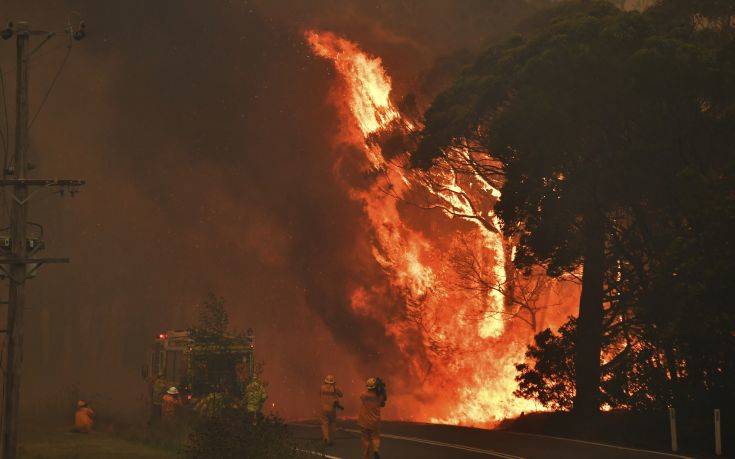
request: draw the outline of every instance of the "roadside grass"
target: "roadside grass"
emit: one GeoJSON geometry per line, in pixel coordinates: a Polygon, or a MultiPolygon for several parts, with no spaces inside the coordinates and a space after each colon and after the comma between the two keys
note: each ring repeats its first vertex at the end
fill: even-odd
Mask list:
{"type": "Polygon", "coordinates": [[[66,431],[53,431],[49,432],[33,432],[21,437],[20,454],[20,459],[98,459],[102,458],[157,459],[172,459],[180,456],[173,451],[126,439],[116,435],[98,432],[87,434],[79,434],[66,431]]]}
{"type": "Polygon", "coordinates": [[[131,415],[130,411],[120,411],[105,394],[90,394],[90,398],[93,402],[92,407],[96,412],[94,431],[90,434],[79,434],[71,432],[76,408],[76,402],[79,398],[77,389],[73,387],[60,388],[58,392],[45,398],[27,402],[24,408],[24,415],[20,423],[20,457],[24,459],[48,459],[67,458],[84,459],[123,458],[171,458],[182,457],[181,451],[190,429],[185,422],[167,428],[160,424],[148,425],[140,421],[143,410],[131,415]]]}
{"type": "Polygon", "coordinates": [[[314,457],[306,451],[322,451],[321,443],[292,437],[287,426],[276,417],[266,417],[256,428],[241,410],[230,410],[228,417],[217,422],[208,421],[199,417],[191,410],[182,410],[176,423],[170,424],[158,422],[151,424],[144,423],[124,413],[114,411],[100,395],[94,397],[97,414],[93,432],[89,434],[72,433],[71,429],[77,397],[73,390],[65,390],[57,396],[27,404],[25,415],[20,421],[20,436],[19,455],[20,459],[120,459],[124,458],[137,459],[209,458],[224,459],[231,457],[252,457],[280,459],[314,457]]]}
{"type": "Polygon", "coordinates": [[[151,425],[102,422],[95,425],[96,430],[89,434],[72,433],[69,424],[62,421],[51,423],[47,420],[41,424],[24,423],[21,431],[19,453],[19,459],[138,459],[211,458],[224,459],[232,457],[293,458],[309,458],[314,456],[308,452],[323,452],[322,442],[309,439],[293,438],[288,427],[276,419],[267,418],[256,428],[249,422],[234,423],[240,418],[236,417],[214,426],[209,422],[200,422],[190,419],[170,425],[157,424],[151,425]]]}

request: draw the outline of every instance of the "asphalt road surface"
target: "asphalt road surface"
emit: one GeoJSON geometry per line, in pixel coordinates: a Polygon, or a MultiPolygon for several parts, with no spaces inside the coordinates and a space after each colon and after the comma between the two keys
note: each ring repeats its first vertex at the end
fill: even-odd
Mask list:
{"type": "MultiPolygon", "coordinates": [[[[593,459],[650,459],[689,458],[687,456],[640,450],[609,445],[543,436],[451,426],[390,422],[384,422],[382,426],[381,459],[458,459],[481,458],[526,459],[572,459],[576,458],[593,459]]],[[[326,448],[324,457],[335,459],[361,459],[360,437],[358,428],[352,421],[340,422],[334,446],[326,448]]],[[[300,439],[319,441],[321,434],[318,424],[310,422],[291,424],[295,436],[300,439]]]]}

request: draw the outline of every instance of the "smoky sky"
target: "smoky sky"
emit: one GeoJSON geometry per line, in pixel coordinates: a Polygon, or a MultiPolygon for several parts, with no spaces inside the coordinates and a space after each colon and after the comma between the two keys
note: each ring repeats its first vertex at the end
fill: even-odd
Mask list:
{"type": "MultiPolygon", "coordinates": [[[[88,37],[74,45],[54,88],[32,128],[30,157],[36,177],[85,178],[88,185],[74,198],[45,194],[32,201],[30,219],[43,224],[47,256],[70,256],[72,264],[48,266],[29,284],[23,390],[29,412],[57,400],[85,397],[111,411],[130,412],[144,387],[139,371],[149,345],[159,330],[188,327],[195,318],[194,307],[209,290],[226,298],[233,329],[255,328],[259,361],[264,361],[271,397],[289,416],[307,415],[313,407],[312,393],[322,374],[335,373],[350,385],[367,374],[400,372],[402,357],[381,324],[349,313],[349,292],[356,282],[385,282],[370,255],[370,230],[359,203],[350,199],[335,175],[335,153],[332,140],[340,121],[328,95],[336,75],[328,62],[312,56],[301,35],[306,28],[330,29],[360,43],[370,53],[381,56],[394,81],[397,98],[414,92],[424,105],[461,70],[479,48],[508,34],[531,6],[521,1],[278,1],[112,0],[42,1],[0,0],[0,21],[27,19],[35,28],[61,31],[68,18],[86,20],[88,37]]],[[[46,43],[31,61],[31,113],[35,112],[64,57],[67,43],[63,34],[46,43]]],[[[0,55],[12,125],[15,43],[0,41],[0,55]]]]}

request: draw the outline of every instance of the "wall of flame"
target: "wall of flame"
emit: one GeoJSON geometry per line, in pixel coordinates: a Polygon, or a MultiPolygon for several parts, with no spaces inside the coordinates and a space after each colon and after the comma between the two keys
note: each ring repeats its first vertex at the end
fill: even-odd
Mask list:
{"type": "MultiPolygon", "coordinates": [[[[426,184],[425,176],[407,167],[408,152],[386,155],[379,139],[393,134],[408,135],[418,129],[418,122],[403,115],[391,98],[392,82],[380,59],[365,52],[355,43],[329,32],[309,30],[304,34],[314,54],[331,62],[337,73],[331,99],[341,116],[341,123],[334,136],[335,151],[359,152],[364,181],[343,177],[341,181],[350,197],[360,203],[370,225],[372,255],[388,279],[387,286],[356,278],[349,305],[355,314],[372,318],[384,324],[385,333],[396,341],[401,349],[407,378],[398,385],[404,390],[392,399],[390,413],[397,418],[444,423],[487,426],[522,412],[542,409],[536,403],[515,397],[515,364],[523,361],[525,348],[534,331],[510,316],[503,293],[495,288],[484,292],[458,287],[462,283],[450,259],[457,251],[470,250],[499,286],[505,283],[511,252],[491,207],[501,195],[497,188],[478,174],[461,174],[440,164],[431,171],[431,187],[426,184]],[[397,303],[386,308],[386,297],[397,303]]],[[[545,300],[547,306],[574,297],[576,290],[550,283],[545,300]]],[[[539,326],[557,326],[570,311],[568,306],[546,314],[539,326]]]]}

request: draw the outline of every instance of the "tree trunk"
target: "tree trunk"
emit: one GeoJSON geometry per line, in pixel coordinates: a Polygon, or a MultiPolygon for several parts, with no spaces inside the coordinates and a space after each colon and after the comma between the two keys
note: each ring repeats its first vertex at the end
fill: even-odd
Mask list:
{"type": "Polygon", "coordinates": [[[603,305],[603,289],[605,266],[604,252],[605,246],[603,225],[597,222],[591,222],[587,225],[585,254],[583,267],[582,288],[577,325],[575,362],[576,378],[575,384],[576,392],[573,408],[574,413],[584,416],[590,416],[599,413],[600,358],[602,335],[603,305]]]}
{"type": "Polygon", "coordinates": [[[504,259],[504,265],[503,267],[506,278],[503,286],[500,287],[505,291],[504,298],[504,307],[505,311],[510,311],[515,305],[516,269],[513,259],[513,248],[517,241],[515,237],[502,237],[502,243],[504,259]]]}

